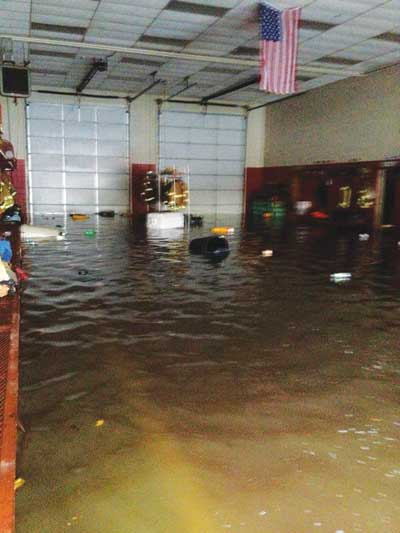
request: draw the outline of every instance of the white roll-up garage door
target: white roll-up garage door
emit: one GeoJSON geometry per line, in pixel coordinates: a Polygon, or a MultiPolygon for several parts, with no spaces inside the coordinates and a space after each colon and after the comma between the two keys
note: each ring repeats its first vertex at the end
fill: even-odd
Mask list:
{"type": "Polygon", "coordinates": [[[30,208],[31,214],[64,214],[74,212],[94,213],[100,210],[112,209],[118,211],[127,211],[129,204],[129,116],[125,107],[102,105],[76,105],[55,103],[30,102],[27,108],[30,208]]]}
{"type": "Polygon", "coordinates": [[[160,170],[166,167],[175,167],[179,171],[183,171],[188,167],[190,172],[190,190],[191,212],[201,214],[238,214],[242,212],[246,135],[246,120],[244,115],[199,113],[171,110],[163,110],[160,117],[160,132],[159,165],[160,170]]]}

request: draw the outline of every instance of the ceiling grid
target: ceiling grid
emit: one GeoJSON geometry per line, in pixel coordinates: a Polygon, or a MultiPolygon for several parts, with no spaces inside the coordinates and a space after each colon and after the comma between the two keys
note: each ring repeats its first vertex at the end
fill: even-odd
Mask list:
{"type": "MultiPolygon", "coordinates": [[[[155,94],[176,92],[180,86],[189,88],[182,92],[182,96],[199,99],[256,76],[258,52],[258,1],[251,0],[73,0],[61,5],[59,0],[0,0],[0,36],[4,60],[11,41],[1,36],[14,36],[14,60],[21,61],[29,55],[33,85],[53,89],[61,88],[75,90],[90,69],[95,59],[108,59],[108,71],[95,74],[86,90],[115,91],[132,95],[141,91],[155,79],[163,81],[151,91],[155,94]],[[28,44],[17,41],[36,37],[40,41],[28,44]],[[201,61],[189,59],[191,55],[210,56],[201,61]],[[174,57],[162,57],[163,52],[172,52],[174,57]],[[230,58],[231,64],[220,64],[226,58],[230,58]],[[121,47],[127,52],[115,51],[115,47],[121,47]]],[[[400,62],[400,0],[270,0],[279,9],[303,6],[299,37],[299,93],[354,75],[362,74],[400,62]]],[[[225,96],[225,100],[252,105],[281,98],[258,91],[256,83],[225,96]]]]}

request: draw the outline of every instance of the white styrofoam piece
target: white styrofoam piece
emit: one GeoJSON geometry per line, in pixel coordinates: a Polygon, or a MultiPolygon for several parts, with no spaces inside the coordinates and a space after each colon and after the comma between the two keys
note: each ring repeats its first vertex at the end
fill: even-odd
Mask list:
{"type": "Polygon", "coordinates": [[[158,229],[184,228],[184,214],[181,212],[161,212],[159,213],[149,213],[147,216],[147,224],[149,228],[158,229]]]}

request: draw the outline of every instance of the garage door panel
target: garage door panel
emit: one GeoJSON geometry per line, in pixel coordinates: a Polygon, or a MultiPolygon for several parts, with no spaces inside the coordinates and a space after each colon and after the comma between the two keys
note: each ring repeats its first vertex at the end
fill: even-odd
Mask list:
{"type": "Polygon", "coordinates": [[[218,190],[217,193],[217,201],[218,205],[240,205],[242,201],[242,191],[222,190],[218,190]]]}
{"type": "Polygon", "coordinates": [[[245,130],[245,122],[242,116],[226,115],[219,115],[218,120],[218,129],[227,130],[245,130]]]}
{"type": "Polygon", "coordinates": [[[241,213],[242,207],[242,200],[240,203],[236,204],[218,204],[216,208],[217,212],[225,215],[229,214],[233,215],[237,215],[241,213]]]}
{"type": "Polygon", "coordinates": [[[96,140],[92,139],[65,139],[65,147],[64,147],[66,155],[80,155],[84,156],[89,155],[96,156],[96,140]]]}
{"type": "Polygon", "coordinates": [[[125,206],[127,203],[128,191],[124,190],[98,190],[98,200],[100,205],[104,205],[109,204],[117,206],[125,206]]]}
{"type": "Polygon", "coordinates": [[[96,122],[96,108],[88,106],[68,105],[63,105],[63,115],[64,121],[68,122],[85,123],[85,122],[92,123],[96,122]]]}
{"type": "Polygon", "coordinates": [[[91,171],[96,172],[96,166],[97,160],[95,156],[90,156],[76,155],[78,156],[70,155],[65,155],[65,170],[71,172],[71,171],[82,172],[91,171]]]}
{"type": "Polygon", "coordinates": [[[217,189],[225,191],[225,190],[242,191],[243,189],[243,180],[242,176],[230,176],[226,175],[228,176],[219,176],[218,178],[217,185],[217,189]]]}
{"type": "MultiPolygon", "coordinates": [[[[191,128],[188,133],[189,135],[186,133],[186,137],[189,136],[189,143],[198,144],[214,144],[217,142],[217,138],[218,130],[208,129],[191,128]]],[[[187,143],[187,138],[186,141],[187,143]]]]}
{"type": "Polygon", "coordinates": [[[73,211],[81,211],[85,213],[94,213],[100,211],[100,205],[116,210],[127,211],[129,204],[129,182],[128,127],[129,117],[124,106],[97,105],[45,104],[31,101],[27,110],[28,126],[28,146],[30,205],[31,213],[69,213],[73,211]],[[44,131],[53,133],[50,138],[42,136],[44,131]]]}
{"type": "Polygon", "coordinates": [[[168,142],[187,142],[187,132],[185,128],[177,127],[166,127],[160,131],[160,141],[165,143],[168,138],[168,142]]]}
{"type": "Polygon", "coordinates": [[[243,166],[242,161],[229,161],[219,160],[218,163],[218,175],[225,175],[227,174],[235,176],[243,176],[243,166]]]}
{"type": "Polygon", "coordinates": [[[46,171],[40,170],[42,171],[32,171],[32,177],[37,187],[59,188],[63,188],[63,172],[52,172],[46,171]]]}
{"type": "Polygon", "coordinates": [[[159,167],[161,171],[166,168],[175,168],[180,171],[181,171],[188,167],[189,161],[185,159],[181,159],[161,158],[159,162],[159,167]]]}
{"type": "Polygon", "coordinates": [[[122,174],[108,174],[98,173],[98,184],[99,188],[104,189],[117,189],[128,190],[129,186],[128,180],[126,175],[122,174]]]}
{"type": "Polygon", "coordinates": [[[42,138],[40,137],[34,137],[30,139],[30,152],[33,154],[63,154],[63,139],[60,137],[55,138],[47,137],[42,138]]]}
{"type": "Polygon", "coordinates": [[[63,137],[63,124],[61,121],[51,120],[31,119],[30,124],[31,137],[39,137],[41,140],[45,137],[63,137]]]}
{"type": "Polygon", "coordinates": [[[206,204],[211,204],[215,205],[217,202],[216,203],[217,198],[214,189],[210,190],[192,190],[191,193],[191,206],[195,205],[206,204]]]}
{"type": "Polygon", "coordinates": [[[169,110],[162,113],[160,124],[160,157],[159,166],[161,170],[166,166],[174,167],[183,172],[188,168],[190,173],[190,198],[191,210],[206,214],[211,212],[215,214],[227,212],[241,214],[242,208],[242,197],[245,157],[246,129],[246,121],[244,115],[237,115],[218,113],[197,113],[169,110]]]}
{"type": "Polygon", "coordinates": [[[190,174],[190,191],[199,190],[215,190],[217,186],[217,182],[218,178],[216,175],[196,175],[190,174]]]}
{"type": "Polygon", "coordinates": [[[217,146],[214,144],[189,144],[188,147],[188,155],[187,153],[189,159],[213,159],[213,160],[217,159],[217,146]]]}
{"type": "Polygon", "coordinates": [[[78,206],[82,205],[91,206],[96,204],[96,195],[97,191],[92,189],[66,189],[66,203],[70,206],[78,206]]]}
{"type": "Polygon", "coordinates": [[[65,185],[67,189],[71,188],[94,189],[96,188],[96,173],[72,172],[65,172],[65,185]]]}
{"type": "Polygon", "coordinates": [[[32,201],[36,204],[40,204],[44,205],[49,204],[63,204],[64,200],[64,190],[61,188],[58,189],[54,188],[35,188],[32,192],[32,201]]]}
{"type": "Polygon", "coordinates": [[[216,133],[216,142],[220,145],[240,146],[244,147],[246,143],[246,135],[244,130],[217,130],[216,133]]]}
{"type": "Polygon", "coordinates": [[[128,146],[127,142],[121,141],[98,141],[97,152],[100,157],[110,156],[119,157],[127,157],[128,153],[128,146]]]}
{"type": "Polygon", "coordinates": [[[127,127],[113,124],[108,125],[103,127],[99,127],[97,134],[99,140],[110,140],[112,141],[119,140],[123,141],[127,139],[127,127]]]}
{"type": "Polygon", "coordinates": [[[162,158],[167,157],[171,159],[186,159],[188,156],[188,145],[181,143],[171,143],[167,144],[161,143],[160,146],[160,157],[162,158]]]}
{"type": "Polygon", "coordinates": [[[184,113],[166,112],[161,114],[160,121],[161,126],[185,127],[190,127],[192,124],[195,128],[195,123],[199,121],[199,117],[194,113],[184,113]]]}
{"type": "Polygon", "coordinates": [[[128,123],[127,111],[123,108],[97,108],[97,122],[100,124],[115,124],[119,125],[128,123]]]}
{"type": "Polygon", "coordinates": [[[54,170],[55,171],[63,171],[64,163],[62,155],[54,154],[53,155],[47,154],[31,154],[30,161],[31,169],[35,171],[45,170],[48,171],[54,170]]]}
{"type": "Polygon", "coordinates": [[[88,123],[64,122],[64,133],[65,139],[96,139],[96,123],[88,123]]]}
{"type": "Polygon", "coordinates": [[[97,164],[98,172],[107,172],[115,170],[118,171],[123,172],[126,167],[126,158],[108,157],[97,157],[97,164]]]}
{"type": "Polygon", "coordinates": [[[37,119],[41,120],[46,119],[57,120],[62,121],[62,109],[60,106],[53,104],[43,104],[35,103],[35,105],[31,107],[30,111],[30,115],[31,119],[37,119]]]}
{"type": "MultiPolygon", "coordinates": [[[[225,160],[238,161],[241,163],[244,159],[244,151],[242,146],[231,146],[225,145],[223,146],[219,146],[215,147],[216,149],[216,158],[219,160],[225,160]]],[[[241,172],[243,168],[241,164],[241,172]]]]}

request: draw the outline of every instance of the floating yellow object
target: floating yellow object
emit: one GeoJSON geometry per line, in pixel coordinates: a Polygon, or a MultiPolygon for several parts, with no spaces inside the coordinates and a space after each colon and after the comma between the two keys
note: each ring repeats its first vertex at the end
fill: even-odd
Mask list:
{"type": "Polygon", "coordinates": [[[269,219],[272,218],[273,214],[272,216],[272,213],[268,212],[264,212],[263,214],[263,218],[265,219],[269,219]]]}
{"type": "Polygon", "coordinates": [[[84,214],[70,214],[71,218],[75,221],[81,221],[88,220],[90,217],[88,215],[84,214]]]}
{"type": "Polygon", "coordinates": [[[25,480],[22,478],[17,478],[14,483],[14,489],[16,490],[23,486],[25,484],[25,480]]]}
{"type": "Polygon", "coordinates": [[[104,419],[101,419],[97,420],[95,425],[96,427],[100,427],[104,425],[105,422],[104,419]]]}
{"type": "Polygon", "coordinates": [[[234,233],[234,228],[232,227],[215,227],[211,229],[211,232],[217,234],[230,234],[234,233]]]}

